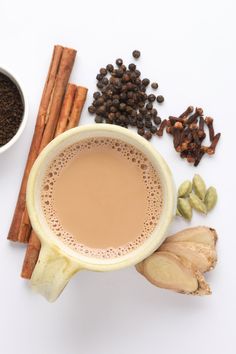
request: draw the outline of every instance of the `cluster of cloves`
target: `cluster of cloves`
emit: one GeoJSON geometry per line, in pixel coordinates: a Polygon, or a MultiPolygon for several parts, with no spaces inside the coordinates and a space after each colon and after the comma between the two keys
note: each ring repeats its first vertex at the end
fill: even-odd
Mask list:
{"type": "Polygon", "coordinates": [[[190,106],[178,117],[170,116],[168,120],[164,120],[163,122],[166,126],[166,131],[173,136],[173,144],[176,151],[179,152],[182,158],[186,158],[189,163],[193,163],[197,167],[205,153],[210,155],[214,154],[216,146],[220,138],[221,133],[215,134],[213,124],[213,118],[209,117],[204,117],[202,108],[196,108],[193,114],[194,108],[190,106]],[[204,129],[205,125],[207,125],[209,132],[209,137],[211,142],[210,146],[204,146],[203,142],[206,136],[204,129]]]}

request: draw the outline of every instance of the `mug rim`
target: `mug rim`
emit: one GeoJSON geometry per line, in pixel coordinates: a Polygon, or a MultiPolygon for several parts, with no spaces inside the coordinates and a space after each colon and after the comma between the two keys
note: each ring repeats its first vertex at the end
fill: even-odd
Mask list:
{"type": "MultiPolygon", "coordinates": [[[[83,269],[99,271],[119,269],[128,266],[133,265],[138,263],[155,251],[165,239],[167,230],[175,214],[176,203],[175,199],[175,187],[171,171],[163,158],[157,150],[148,141],[137,134],[127,129],[117,126],[106,124],[91,124],[74,128],[67,131],[57,137],[46,146],[37,158],[31,170],[28,181],[26,197],[27,207],[31,222],[34,230],[39,237],[41,241],[61,252],[65,257],[69,257],[79,265],[83,269]],[[156,227],[147,239],[136,249],[123,256],[107,259],[102,259],[90,256],[84,256],[74,250],[68,246],[55,235],[51,236],[45,234],[36,211],[35,191],[37,175],[41,167],[45,162],[52,151],[66,140],[81,133],[98,132],[104,132],[105,137],[107,132],[118,133],[117,138],[122,140],[123,135],[132,141],[128,142],[132,145],[134,141],[138,142],[140,146],[144,146],[144,150],[148,151],[160,168],[159,174],[165,181],[168,191],[165,202],[167,205],[165,212],[165,217],[162,221],[162,224],[157,223],[159,229],[155,232],[156,227]]],[[[141,150],[145,155],[147,153],[141,150]]]]}

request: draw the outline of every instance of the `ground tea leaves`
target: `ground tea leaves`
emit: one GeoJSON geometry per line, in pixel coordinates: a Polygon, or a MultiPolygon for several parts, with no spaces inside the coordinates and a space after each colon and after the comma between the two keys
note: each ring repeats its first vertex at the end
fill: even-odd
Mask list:
{"type": "Polygon", "coordinates": [[[0,72],[0,147],[4,145],[10,141],[17,132],[22,121],[23,116],[24,108],[23,102],[19,91],[17,87],[7,76],[0,72]]]}

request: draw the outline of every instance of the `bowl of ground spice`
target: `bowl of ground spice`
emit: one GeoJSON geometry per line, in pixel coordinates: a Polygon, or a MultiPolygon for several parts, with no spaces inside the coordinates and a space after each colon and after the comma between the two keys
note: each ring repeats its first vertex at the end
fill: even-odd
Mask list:
{"type": "Polygon", "coordinates": [[[26,99],[22,89],[17,79],[11,74],[6,70],[0,67],[0,153],[7,150],[10,147],[17,141],[24,129],[28,115],[28,111],[26,99]]]}

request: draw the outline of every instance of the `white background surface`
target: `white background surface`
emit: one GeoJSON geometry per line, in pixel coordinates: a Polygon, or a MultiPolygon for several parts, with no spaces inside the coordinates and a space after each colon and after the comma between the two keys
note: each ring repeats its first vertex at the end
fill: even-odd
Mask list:
{"type": "MultiPolygon", "coordinates": [[[[235,332],[236,303],[235,296],[236,289],[235,264],[236,245],[235,224],[235,127],[236,43],[235,1],[181,1],[141,1],[23,1],[0,0],[0,64],[18,75],[25,87],[30,106],[29,121],[23,135],[16,145],[0,157],[0,353],[5,354],[118,354],[143,353],[180,354],[231,354],[236,353],[235,332]],[[204,177],[208,185],[215,184],[219,193],[219,204],[206,218],[194,214],[191,226],[202,224],[215,227],[219,235],[218,249],[219,261],[215,270],[207,276],[213,292],[212,296],[201,298],[181,295],[156,288],[150,284],[132,268],[105,274],[83,272],[75,276],[56,303],[50,305],[41,297],[32,293],[27,284],[19,275],[24,254],[24,246],[11,245],[6,239],[31,139],[39,103],[54,43],[76,48],[78,53],[71,80],[89,87],[88,105],[95,87],[95,76],[100,67],[121,57],[127,62],[131,60],[132,49],[140,49],[142,54],[138,64],[143,75],[159,82],[159,93],[167,99],[159,111],[162,116],[179,114],[190,104],[203,107],[206,115],[215,117],[215,129],[223,133],[215,157],[205,158],[196,170],[178,157],[169,138],[153,139],[153,143],[167,160],[175,176],[176,185],[186,178],[191,178],[196,171],[204,177]]],[[[172,232],[188,226],[185,221],[175,220],[172,226],[172,232]]],[[[85,124],[93,121],[85,109],[80,123],[85,124]]]]}

